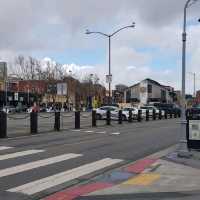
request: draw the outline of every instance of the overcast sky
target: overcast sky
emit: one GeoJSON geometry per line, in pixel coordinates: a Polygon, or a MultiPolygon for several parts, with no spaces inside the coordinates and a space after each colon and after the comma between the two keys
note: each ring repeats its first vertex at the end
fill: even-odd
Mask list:
{"type": "MultiPolygon", "coordinates": [[[[112,64],[113,84],[121,83],[131,85],[145,78],[151,78],[164,84],[173,86],[177,89],[180,89],[181,75],[181,40],[183,17],[183,8],[186,0],[58,0],[0,0],[0,58],[10,62],[15,55],[21,54],[34,56],[40,60],[47,57],[60,63],[66,64],[67,68],[80,75],[86,73],[97,73],[104,82],[105,76],[108,72],[108,40],[102,36],[96,35],[85,35],[85,30],[98,31],[107,33],[111,33],[122,26],[129,25],[134,21],[136,25],[135,29],[127,29],[112,38],[112,64]]],[[[188,9],[188,17],[187,72],[197,72],[197,89],[200,89],[200,24],[196,22],[200,16],[200,0],[188,9]]],[[[192,76],[187,73],[187,91],[192,92],[193,87],[192,76]]]]}

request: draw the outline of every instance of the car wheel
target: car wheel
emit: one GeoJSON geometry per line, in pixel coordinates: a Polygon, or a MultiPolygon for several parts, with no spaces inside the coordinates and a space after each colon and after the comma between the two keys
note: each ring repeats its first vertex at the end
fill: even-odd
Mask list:
{"type": "Polygon", "coordinates": [[[101,118],[102,118],[100,114],[96,114],[96,118],[97,120],[101,120],[101,118]]]}

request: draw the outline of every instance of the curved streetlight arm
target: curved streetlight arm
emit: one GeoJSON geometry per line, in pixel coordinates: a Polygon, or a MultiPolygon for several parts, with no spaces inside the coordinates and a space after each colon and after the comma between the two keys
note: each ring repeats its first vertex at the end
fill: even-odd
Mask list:
{"type": "Polygon", "coordinates": [[[93,32],[87,31],[86,34],[99,34],[104,36],[109,37],[109,35],[101,32],[93,32]]]}
{"type": "Polygon", "coordinates": [[[126,26],[122,28],[119,29],[110,35],[111,38],[113,36],[122,30],[128,28],[134,28],[135,27],[134,23],[133,25],[126,26]]]}

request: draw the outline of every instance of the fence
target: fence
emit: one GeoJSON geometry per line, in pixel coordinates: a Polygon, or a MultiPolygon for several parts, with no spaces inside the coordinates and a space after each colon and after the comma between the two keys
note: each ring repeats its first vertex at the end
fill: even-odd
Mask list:
{"type": "MultiPolygon", "coordinates": [[[[0,112],[0,138],[7,138],[7,131],[9,134],[14,131],[13,135],[15,135],[19,132],[25,134],[29,133],[30,134],[35,134],[44,132],[65,130],[74,128],[77,129],[89,127],[94,127],[99,126],[110,125],[116,123],[121,124],[125,122],[125,118],[123,117],[124,113],[120,110],[117,115],[113,118],[113,114],[109,111],[106,112],[106,117],[100,120],[97,120],[97,115],[95,109],[91,112],[83,112],[77,111],[69,113],[62,112],[46,113],[41,113],[33,112],[29,114],[16,114],[18,115],[11,114],[7,114],[3,112],[0,112]]],[[[171,118],[175,118],[180,117],[180,113],[164,112],[164,115],[161,110],[157,114],[154,109],[151,115],[147,109],[145,116],[140,109],[136,115],[131,112],[133,111],[129,111],[129,115],[127,120],[127,123],[147,121],[154,120],[159,120],[171,118]]]]}

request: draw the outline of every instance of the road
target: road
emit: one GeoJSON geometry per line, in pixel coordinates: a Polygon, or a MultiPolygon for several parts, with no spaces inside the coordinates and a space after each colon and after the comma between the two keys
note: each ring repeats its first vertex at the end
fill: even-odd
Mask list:
{"type": "Polygon", "coordinates": [[[87,128],[79,130],[70,129],[66,131],[49,133],[31,136],[7,139],[0,140],[0,199],[7,200],[39,199],[61,189],[87,180],[106,171],[146,156],[166,148],[177,143],[179,136],[179,130],[178,119],[169,119],[167,120],[154,121],[138,123],[123,123],[122,125],[102,126],[95,128],[87,128]]]}

